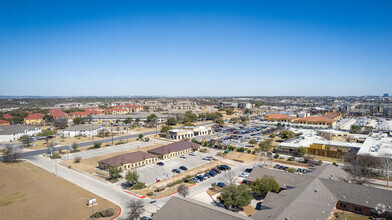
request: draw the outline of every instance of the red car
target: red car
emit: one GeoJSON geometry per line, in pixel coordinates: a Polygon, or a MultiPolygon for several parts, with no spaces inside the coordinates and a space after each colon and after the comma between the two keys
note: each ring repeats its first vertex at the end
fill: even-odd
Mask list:
{"type": "Polygon", "coordinates": [[[213,168],[212,170],[219,174],[222,172],[216,168],[213,168]]]}

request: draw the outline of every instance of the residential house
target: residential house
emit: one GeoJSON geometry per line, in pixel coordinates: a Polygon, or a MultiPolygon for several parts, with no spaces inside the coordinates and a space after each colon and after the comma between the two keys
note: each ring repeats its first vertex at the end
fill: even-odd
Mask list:
{"type": "Polygon", "coordinates": [[[140,151],[135,152],[119,155],[99,161],[98,162],[100,168],[106,170],[110,168],[121,168],[122,170],[126,170],[131,169],[150,164],[156,163],[158,160],[158,156],[156,155],[140,151]]]}
{"type": "Polygon", "coordinates": [[[6,142],[18,140],[21,137],[25,135],[32,136],[39,135],[37,134],[41,133],[41,129],[40,128],[26,125],[0,125],[0,142],[6,142]]]}
{"type": "Polygon", "coordinates": [[[24,123],[27,125],[37,125],[42,124],[43,120],[43,118],[45,115],[46,114],[38,113],[31,113],[29,116],[24,118],[24,123]]]}
{"type": "Polygon", "coordinates": [[[12,116],[9,114],[4,114],[3,117],[4,119],[9,120],[14,118],[14,116],[12,116]]]}
{"type": "Polygon", "coordinates": [[[64,137],[86,136],[94,136],[98,135],[100,130],[103,129],[101,126],[93,125],[85,124],[87,125],[77,125],[66,128],[58,133],[64,137]]]}
{"type": "Polygon", "coordinates": [[[128,113],[128,110],[121,108],[113,108],[111,109],[105,109],[104,112],[105,114],[114,115],[123,115],[128,113]]]}
{"type": "Polygon", "coordinates": [[[0,125],[10,125],[10,122],[5,120],[1,120],[0,118],[0,125]]]}
{"type": "Polygon", "coordinates": [[[200,147],[200,145],[192,142],[186,141],[180,141],[175,143],[174,143],[148,150],[148,153],[154,154],[159,156],[159,158],[164,159],[168,159],[186,154],[190,153],[190,152],[198,150],[200,147]]]}

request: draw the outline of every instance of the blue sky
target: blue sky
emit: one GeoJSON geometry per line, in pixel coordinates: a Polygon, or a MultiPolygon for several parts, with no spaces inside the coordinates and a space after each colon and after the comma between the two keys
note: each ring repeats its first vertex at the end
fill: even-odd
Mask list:
{"type": "Polygon", "coordinates": [[[62,95],[67,96],[90,95],[104,96],[117,95],[216,96],[310,95],[380,95],[385,92],[392,92],[392,1],[291,1],[114,1],[10,1],[0,0],[0,95],[62,95]]]}

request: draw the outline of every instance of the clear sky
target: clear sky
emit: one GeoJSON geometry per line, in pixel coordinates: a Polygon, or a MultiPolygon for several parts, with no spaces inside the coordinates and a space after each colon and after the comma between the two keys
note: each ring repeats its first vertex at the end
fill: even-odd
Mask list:
{"type": "Polygon", "coordinates": [[[331,0],[303,1],[294,0],[240,1],[187,0],[175,1],[116,1],[84,0],[16,1],[0,0],[0,95],[54,95],[67,96],[90,95],[104,96],[119,95],[211,96],[282,95],[380,95],[385,92],[392,93],[392,1],[331,0]]]}

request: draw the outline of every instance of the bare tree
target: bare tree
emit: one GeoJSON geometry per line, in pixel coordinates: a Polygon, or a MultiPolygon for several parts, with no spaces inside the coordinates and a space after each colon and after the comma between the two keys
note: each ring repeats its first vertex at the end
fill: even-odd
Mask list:
{"type": "Polygon", "coordinates": [[[358,155],[355,153],[350,153],[345,156],[346,161],[345,166],[346,171],[352,176],[353,181],[358,182],[356,183],[361,184],[365,182],[370,176],[372,172],[372,169],[376,168],[379,164],[379,160],[374,157],[368,154],[364,155],[358,155]]]}
{"type": "Polygon", "coordinates": [[[62,117],[54,119],[53,125],[58,128],[63,129],[67,127],[68,125],[68,118],[64,117],[62,117]]]}
{"type": "Polygon", "coordinates": [[[380,164],[382,168],[383,168],[386,173],[387,181],[387,186],[388,188],[390,184],[389,183],[389,175],[390,175],[389,173],[391,169],[392,165],[392,154],[388,153],[385,154],[380,157],[380,164]]]}
{"type": "Polygon", "coordinates": [[[24,147],[29,147],[30,145],[33,141],[32,137],[31,137],[28,135],[22,135],[24,136],[20,137],[20,141],[21,140],[24,147]]]}
{"type": "Polygon", "coordinates": [[[238,179],[237,178],[231,170],[227,171],[222,175],[219,176],[219,179],[223,182],[225,182],[229,184],[234,183],[236,183],[234,182],[238,179]]]}
{"type": "Polygon", "coordinates": [[[4,152],[3,158],[3,162],[12,163],[17,161],[19,154],[19,150],[11,145],[7,144],[4,149],[3,154],[4,152]]]}
{"type": "Polygon", "coordinates": [[[183,184],[181,184],[177,189],[178,193],[185,198],[189,193],[189,191],[188,187],[187,187],[183,184]]]}
{"type": "Polygon", "coordinates": [[[134,220],[139,219],[139,218],[145,210],[144,205],[142,200],[134,199],[133,199],[128,202],[128,206],[129,212],[128,211],[129,217],[130,220],[136,219],[134,220]]]}

